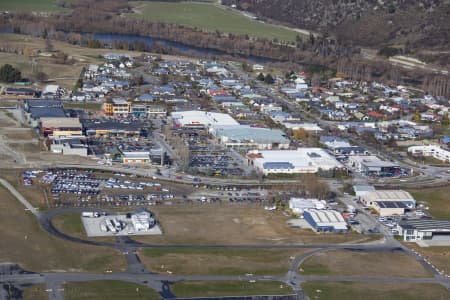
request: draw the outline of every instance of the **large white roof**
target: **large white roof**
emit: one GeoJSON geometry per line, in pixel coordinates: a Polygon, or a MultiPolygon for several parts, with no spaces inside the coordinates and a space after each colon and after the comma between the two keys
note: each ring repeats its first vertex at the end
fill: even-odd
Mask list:
{"type": "Polygon", "coordinates": [[[347,225],[343,217],[339,212],[332,210],[322,210],[310,209],[306,212],[308,212],[316,224],[320,227],[324,226],[325,227],[332,226],[336,229],[347,229],[347,225]]]}
{"type": "Polygon", "coordinates": [[[174,121],[181,126],[192,125],[203,125],[209,127],[229,125],[240,125],[237,121],[228,114],[212,112],[200,111],[183,111],[179,112],[172,112],[171,116],[174,121]]]}
{"type": "Polygon", "coordinates": [[[321,148],[299,148],[296,150],[273,150],[259,151],[260,157],[255,158],[255,164],[258,165],[263,166],[264,163],[290,163],[296,168],[303,168],[308,167],[317,169],[321,168],[325,170],[327,169],[340,168],[344,166],[333,157],[321,148]]]}

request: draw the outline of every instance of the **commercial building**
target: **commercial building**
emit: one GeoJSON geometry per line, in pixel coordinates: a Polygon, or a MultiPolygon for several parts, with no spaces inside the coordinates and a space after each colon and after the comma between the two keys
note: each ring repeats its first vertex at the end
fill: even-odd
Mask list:
{"type": "Polygon", "coordinates": [[[40,129],[41,133],[44,137],[51,136],[78,136],[82,135],[82,126],[78,118],[52,118],[44,117],[40,119],[40,129]]]}
{"type": "Polygon", "coordinates": [[[356,171],[368,176],[390,176],[397,175],[401,173],[401,169],[399,165],[394,162],[384,161],[375,156],[371,155],[352,155],[354,156],[349,156],[349,160],[348,160],[350,167],[354,168],[356,171]]]}
{"type": "Polygon", "coordinates": [[[294,213],[299,214],[303,214],[305,210],[314,209],[320,210],[326,208],[326,202],[325,200],[321,200],[308,198],[291,198],[289,201],[289,207],[294,213]]]}
{"type": "Polygon", "coordinates": [[[126,164],[140,164],[149,163],[150,161],[150,152],[148,151],[122,151],[122,162],[126,164]]]}
{"type": "Polygon", "coordinates": [[[250,163],[259,171],[266,175],[273,173],[283,173],[287,174],[304,173],[316,173],[320,170],[325,171],[344,169],[344,166],[333,157],[321,148],[299,148],[296,150],[267,150],[259,151],[255,150],[251,151],[246,155],[250,163]]]}
{"type": "Polygon", "coordinates": [[[94,119],[82,119],[83,131],[87,136],[119,136],[123,137],[128,136],[138,136],[145,135],[147,125],[144,122],[137,120],[130,122],[126,120],[95,119],[94,119]]]}
{"type": "Polygon", "coordinates": [[[401,190],[376,190],[378,191],[369,192],[362,196],[362,201],[364,205],[374,208],[381,216],[401,215],[404,214],[406,209],[412,209],[416,207],[416,202],[414,198],[408,192],[401,190]]]}
{"type": "Polygon", "coordinates": [[[405,241],[426,241],[428,246],[435,245],[450,245],[450,221],[445,220],[425,219],[416,219],[412,220],[403,220],[398,223],[397,228],[399,234],[403,239],[405,241]]]}
{"type": "Polygon", "coordinates": [[[58,100],[26,100],[23,107],[22,111],[23,119],[27,121],[31,126],[31,127],[36,128],[40,126],[40,118],[65,118],[66,114],[63,108],[62,102],[58,100]]]}
{"type": "Polygon", "coordinates": [[[228,126],[215,126],[212,130],[212,134],[218,139],[219,143],[226,145],[229,148],[252,148],[261,150],[266,149],[288,149],[290,142],[284,135],[283,131],[277,129],[259,128],[246,125],[230,125],[228,126]]]}
{"type": "Polygon", "coordinates": [[[73,137],[69,138],[61,136],[56,137],[52,137],[52,144],[50,144],[50,151],[54,153],[65,155],[74,155],[86,157],[88,156],[88,147],[81,139],[84,137],[73,137]]]}
{"type": "Polygon", "coordinates": [[[103,112],[105,115],[112,116],[127,116],[130,112],[131,108],[131,104],[124,99],[118,98],[113,98],[115,99],[110,99],[106,100],[103,104],[103,112]]]}
{"type": "Polygon", "coordinates": [[[210,128],[215,126],[234,125],[239,125],[239,123],[228,114],[212,112],[202,111],[182,111],[178,112],[171,112],[172,121],[176,127],[199,127],[210,128]]]}
{"type": "Polygon", "coordinates": [[[410,153],[414,156],[417,156],[432,157],[438,160],[440,160],[447,163],[450,163],[450,151],[444,149],[437,145],[424,145],[422,146],[412,146],[408,148],[408,153],[410,153]]]}
{"type": "Polygon", "coordinates": [[[309,209],[303,213],[304,218],[313,229],[318,232],[347,232],[348,230],[347,224],[342,215],[338,211],[332,210],[325,210],[309,209]]]}

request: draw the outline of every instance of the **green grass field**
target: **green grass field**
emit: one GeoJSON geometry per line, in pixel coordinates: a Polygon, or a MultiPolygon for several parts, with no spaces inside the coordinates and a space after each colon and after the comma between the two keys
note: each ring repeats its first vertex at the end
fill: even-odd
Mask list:
{"type": "Polygon", "coordinates": [[[377,300],[381,299],[386,300],[428,300],[426,299],[441,300],[448,299],[448,292],[444,287],[436,284],[427,284],[387,283],[361,283],[339,282],[307,282],[301,285],[309,299],[330,300],[345,300],[349,299],[356,300],[377,300]]]}
{"type": "Polygon", "coordinates": [[[298,33],[294,31],[279,26],[267,24],[246,17],[229,9],[209,3],[181,2],[172,3],[162,2],[134,2],[135,8],[135,13],[127,15],[136,18],[142,18],[148,20],[179,24],[191,27],[195,27],[208,30],[217,30],[224,32],[242,35],[247,34],[254,37],[262,37],[271,39],[275,38],[285,41],[293,41],[298,33]]]}
{"type": "Polygon", "coordinates": [[[28,10],[42,12],[63,12],[67,10],[57,5],[56,4],[56,0],[18,0],[14,1],[10,0],[0,0],[0,10],[2,11],[6,10],[11,11],[24,10],[28,10]]]}
{"type": "Polygon", "coordinates": [[[148,299],[162,299],[160,295],[155,291],[147,287],[133,283],[118,281],[108,281],[77,282],[71,282],[64,285],[64,298],[67,300],[99,300],[103,299],[114,300],[120,300],[125,299],[129,300],[148,299]]]}
{"type": "Polygon", "coordinates": [[[450,189],[450,185],[442,188],[425,189],[417,190],[409,190],[413,197],[419,202],[424,202],[428,204],[430,208],[429,212],[430,212],[432,216],[436,218],[450,220],[450,203],[449,199],[450,189]]]}
{"type": "Polygon", "coordinates": [[[187,281],[183,282],[178,282],[171,287],[172,292],[178,297],[184,298],[203,297],[235,296],[258,295],[282,295],[293,294],[292,289],[283,283],[275,281],[254,282],[244,281],[187,281]]]}
{"type": "Polygon", "coordinates": [[[78,109],[91,110],[96,111],[100,111],[102,104],[100,103],[81,102],[80,102],[64,102],[64,108],[78,109]]]}

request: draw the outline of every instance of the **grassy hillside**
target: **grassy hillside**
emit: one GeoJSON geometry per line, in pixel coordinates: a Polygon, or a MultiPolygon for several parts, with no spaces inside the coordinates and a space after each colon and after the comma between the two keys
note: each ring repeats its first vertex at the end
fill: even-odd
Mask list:
{"type": "Polygon", "coordinates": [[[298,33],[294,31],[278,26],[266,24],[249,18],[235,11],[211,3],[181,2],[133,2],[134,7],[134,13],[126,15],[135,18],[142,18],[147,20],[174,23],[213,31],[217,30],[224,32],[241,35],[247,34],[256,37],[263,37],[271,39],[275,38],[286,41],[293,41],[298,33]]]}

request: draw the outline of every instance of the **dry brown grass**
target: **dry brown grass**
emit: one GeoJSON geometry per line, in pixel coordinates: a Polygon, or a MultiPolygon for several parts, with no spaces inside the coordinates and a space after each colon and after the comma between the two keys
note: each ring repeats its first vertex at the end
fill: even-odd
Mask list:
{"type": "Polygon", "coordinates": [[[11,262],[18,263],[27,270],[38,271],[53,271],[57,270],[66,271],[103,271],[109,269],[116,271],[122,271],[125,267],[125,262],[122,255],[118,252],[107,248],[88,246],[70,242],[59,239],[48,234],[41,229],[35,217],[25,210],[21,204],[2,187],[0,190],[0,218],[2,222],[0,229],[0,234],[2,237],[2,241],[0,249],[0,262],[11,262]]]}
{"type": "Polygon", "coordinates": [[[316,275],[324,275],[331,276],[335,275],[350,276],[379,276],[408,277],[430,277],[431,275],[425,268],[410,255],[398,252],[360,252],[336,250],[317,254],[309,258],[301,265],[300,270],[301,274],[316,275]]]}
{"type": "Polygon", "coordinates": [[[294,249],[272,250],[260,249],[225,249],[221,248],[213,249],[185,248],[180,249],[162,248],[153,248],[139,250],[139,256],[148,270],[162,273],[169,271],[175,274],[219,275],[243,275],[250,273],[261,275],[280,275],[285,274],[288,270],[292,261],[291,258],[300,255],[308,250],[302,249],[298,250],[294,249]]]}
{"type": "Polygon", "coordinates": [[[377,300],[381,299],[386,300],[426,300],[430,299],[437,300],[447,300],[449,296],[446,288],[437,284],[397,283],[376,283],[354,282],[307,282],[302,284],[302,287],[310,299],[327,300],[377,300]]]}
{"type": "Polygon", "coordinates": [[[434,265],[439,269],[444,271],[446,274],[450,274],[450,247],[439,246],[437,247],[429,247],[423,248],[413,243],[405,243],[409,248],[413,248],[418,252],[425,258],[427,259],[434,265]]]}
{"type": "Polygon", "coordinates": [[[288,218],[278,211],[265,211],[262,206],[250,205],[209,204],[207,205],[187,205],[155,206],[150,209],[155,212],[163,230],[163,236],[144,236],[136,237],[136,240],[153,243],[166,244],[263,244],[271,245],[286,244],[342,243],[363,238],[363,236],[355,233],[343,234],[317,234],[309,230],[292,229],[287,223],[288,218]]]}

